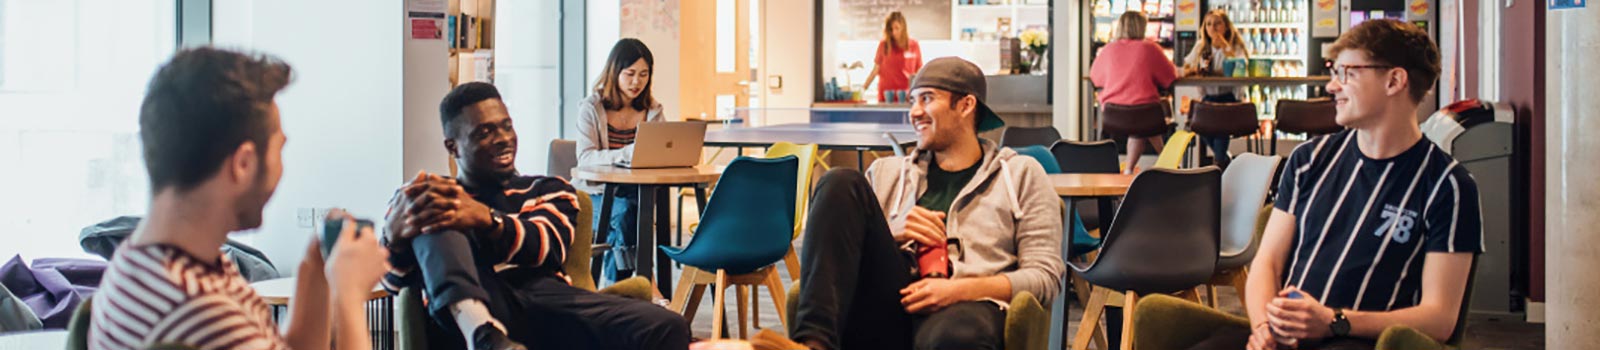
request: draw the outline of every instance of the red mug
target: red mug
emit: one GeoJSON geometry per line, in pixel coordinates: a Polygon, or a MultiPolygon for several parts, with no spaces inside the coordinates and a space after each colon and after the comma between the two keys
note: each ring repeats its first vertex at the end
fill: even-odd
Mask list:
{"type": "Polygon", "coordinates": [[[940,245],[936,246],[920,246],[917,250],[919,271],[921,276],[927,278],[947,278],[950,276],[949,269],[949,264],[948,249],[946,245],[940,245]]]}

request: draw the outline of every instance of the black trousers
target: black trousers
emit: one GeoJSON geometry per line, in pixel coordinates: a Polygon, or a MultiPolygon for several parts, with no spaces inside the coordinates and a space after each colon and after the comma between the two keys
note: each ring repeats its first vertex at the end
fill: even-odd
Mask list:
{"type": "Polygon", "coordinates": [[[998,349],[1002,347],[1005,313],[996,304],[989,302],[963,302],[927,315],[912,315],[905,311],[899,291],[917,279],[911,272],[912,263],[908,255],[904,255],[893,238],[884,214],[866,178],[854,169],[836,169],[825,174],[820,180],[814,193],[800,253],[801,265],[801,287],[790,334],[797,341],[818,340],[835,349],[998,349]]]}
{"type": "Polygon", "coordinates": [[[574,287],[552,271],[518,268],[495,273],[492,269],[493,262],[476,261],[470,235],[452,231],[427,234],[416,237],[412,244],[420,267],[433,321],[427,331],[430,348],[467,349],[465,338],[459,332],[449,311],[449,305],[468,299],[483,301],[493,316],[504,324],[511,339],[536,348],[567,349],[687,349],[691,334],[687,322],[681,315],[648,302],[592,292],[574,287]]]}

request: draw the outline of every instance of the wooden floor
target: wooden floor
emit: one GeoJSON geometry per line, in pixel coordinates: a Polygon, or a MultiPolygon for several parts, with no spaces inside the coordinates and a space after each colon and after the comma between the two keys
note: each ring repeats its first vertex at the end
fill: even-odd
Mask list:
{"type": "MultiPolygon", "coordinates": [[[[1467,338],[1464,342],[1462,349],[1507,350],[1527,350],[1544,349],[1544,325],[1523,322],[1519,319],[1504,319],[1478,315],[1469,317],[1467,338]]],[[[711,335],[712,317],[712,303],[708,294],[702,301],[691,326],[695,339],[709,339],[711,335]]],[[[759,323],[762,328],[770,329],[781,334],[786,332],[779,321],[770,301],[763,290],[759,295],[760,311],[759,323]]],[[[1221,309],[1237,314],[1242,314],[1242,308],[1232,288],[1218,287],[1221,309]]],[[[1078,322],[1082,317],[1083,307],[1074,302],[1069,311],[1069,329],[1073,331],[1064,339],[1071,339],[1078,326],[1078,322]]],[[[726,307],[726,319],[728,323],[728,333],[731,337],[738,338],[736,321],[736,305],[730,302],[726,307]]],[[[790,285],[789,275],[780,268],[780,274],[785,285],[790,285]]],[[[758,330],[751,328],[748,333],[752,335],[758,330]]],[[[731,288],[728,293],[730,299],[733,294],[731,288]]]]}
{"type": "MultiPolygon", "coordinates": [[[[1508,350],[1527,350],[1544,349],[1544,324],[1531,324],[1518,319],[1497,318],[1479,315],[1469,316],[1467,334],[1462,349],[1508,350]]],[[[690,321],[693,336],[698,339],[707,339],[711,337],[713,305],[708,291],[699,306],[695,319],[690,321]]],[[[757,321],[761,329],[770,329],[781,334],[786,333],[775,312],[770,299],[763,290],[755,293],[758,297],[760,315],[757,321]]],[[[1218,287],[1219,308],[1232,313],[1242,315],[1243,309],[1234,290],[1228,287],[1218,287]]],[[[1070,333],[1063,338],[1070,340],[1076,332],[1084,307],[1074,301],[1070,305],[1068,320],[1070,333]]],[[[731,337],[738,338],[736,304],[731,302],[726,305],[727,334],[731,337]]],[[[779,269],[782,282],[786,286],[792,285],[790,277],[784,269],[779,269]]],[[[687,221],[692,223],[698,216],[690,206],[686,214],[687,221]]],[[[681,272],[675,269],[672,278],[677,279],[681,272]]],[[[759,329],[751,328],[748,333],[752,335],[759,329]]],[[[731,289],[727,293],[730,298],[735,294],[731,289]]],[[[1154,157],[1145,157],[1152,161],[1154,157]]]]}

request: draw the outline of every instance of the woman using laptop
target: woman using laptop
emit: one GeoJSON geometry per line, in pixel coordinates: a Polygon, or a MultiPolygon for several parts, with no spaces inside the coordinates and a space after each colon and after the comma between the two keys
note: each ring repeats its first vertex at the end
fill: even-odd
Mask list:
{"type": "MultiPolygon", "coordinates": [[[[653,72],[653,55],[639,39],[625,38],[618,41],[611,51],[593,92],[580,106],[577,147],[578,166],[610,165],[632,158],[634,140],[640,125],[647,121],[663,121],[663,107],[651,96],[651,76],[653,72]]],[[[595,214],[596,230],[601,225],[610,225],[607,242],[614,248],[604,254],[602,280],[612,283],[619,279],[619,271],[624,275],[633,270],[633,254],[636,249],[637,187],[623,186],[617,190],[609,222],[601,223],[599,209],[595,214]]],[[[576,188],[589,193],[597,205],[602,200],[604,185],[580,180],[573,183],[576,188]]]]}

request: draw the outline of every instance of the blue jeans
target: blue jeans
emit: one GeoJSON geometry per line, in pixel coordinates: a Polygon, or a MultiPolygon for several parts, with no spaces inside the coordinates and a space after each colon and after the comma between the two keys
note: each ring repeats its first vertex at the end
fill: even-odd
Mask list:
{"type": "Polygon", "coordinates": [[[624,185],[617,190],[610,216],[609,224],[600,222],[603,194],[591,194],[594,207],[595,232],[599,231],[600,225],[607,224],[609,228],[606,243],[611,245],[612,249],[603,252],[601,285],[612,283],[618,280],[620,270],[624,274],[633,271],[637,241],[638,186],[624,185]]]}

